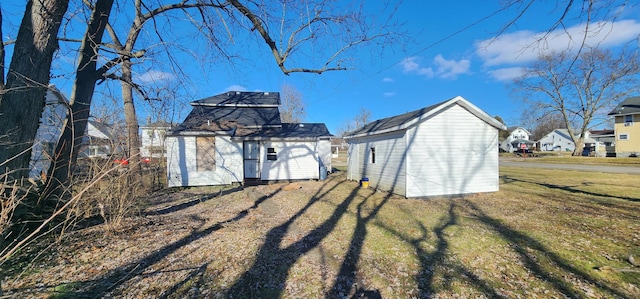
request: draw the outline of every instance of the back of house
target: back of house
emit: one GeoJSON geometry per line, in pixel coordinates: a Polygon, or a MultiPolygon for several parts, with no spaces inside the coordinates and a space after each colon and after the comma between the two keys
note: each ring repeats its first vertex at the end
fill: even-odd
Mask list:
{"type": "Polygon", "coordinates": [[[318,179],[326,177],[326,172],[331,170],[331,135],[323,123],[282,123],[279,114],[280,98],[278,92],[229,92],[192,102],[193,109],[184,122],[168,133],[166,139],[168,186],[178,186],[224,185],[238,182],[318,179]]]}

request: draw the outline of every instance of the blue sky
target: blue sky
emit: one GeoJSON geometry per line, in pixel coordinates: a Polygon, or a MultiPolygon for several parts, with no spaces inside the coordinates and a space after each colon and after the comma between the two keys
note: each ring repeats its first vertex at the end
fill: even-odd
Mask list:
{"type": "MultiPolygon", "coordinates": [[[[576,17],[575,11],[570,11],[564,22],[564,28],[546,36],[544,43],[536,44],[536,40],[543,36],[561,14],[564,7],[556,5],[556,1],[538,1],[512,26],[495,39],[501,28],[517,16],[520,7],[500,11],[500,1],[465,0],[461,1],[402,1],[395,15],[396,20],[404,23],[404,29],[412,41],[375,51],[367,50],[354,54],[350,70],[317,74],[296,73],[286,76],[281,73],[264,43],[252,41],[245,43],[241,37],[235,40],[235,47],[242,58],[229,61],[216,57],[191,56],[185,53],[202,51],[206,46],[190,36],[174,42],[184,50],[176,60],[184,73],[179,75],[171,64],[161,61],[142,61],[136,69],[136,81],[142,85],[167,86],[179,89],[176,98],[178,105],[172,116],[174,121],[181,122],[189,111],[188,102],[230,90],[253,91],[280,91],[284,83],[293,86],[300,92],[307,107],[306,122],[324,122],[334,133],[364,107],[372,112],[372,120],[395,115],[417,109],[460,95],[493,116],[499,115],[510,125],[520,125],[523,105],[510,95],[509,80],[521,73],[523,67],[534,61],[540,52],[575,47],[575,38],[584,28],[584,21],[576,17]]],[[[623,7],[609,4],[608,14],[619,14],[614,22],[601,23],[598,31],[592,34],[587,42],[609,48],[617,47],[629,42],[639,43],[640,27],[640,4],[631,2],[623,7]]],[[[68,95],[74,78],[64,74],[65,65],[72,65],[76,59],[70,52],[58,54],[53,73],[56,77],[52,82],[68,95]]],[[[4,27],[5,41],[11,34],[10,25],[17,26],[21,17],[20,4],[2,3],[3,15],[9,27],[4,27]]],[[[156,111],[141,101],[137,106],[142,124],[147,116],[156,117],[156,111]]],[[[369,3],[363,8],[375,17],[383,19],[378,3],[369,3]]],[[[104,90],[96,95],[97,100],[107,102],[104,90]]],[[[604,18],[602,14],[594,16],[596,21],[604,18]]]]}

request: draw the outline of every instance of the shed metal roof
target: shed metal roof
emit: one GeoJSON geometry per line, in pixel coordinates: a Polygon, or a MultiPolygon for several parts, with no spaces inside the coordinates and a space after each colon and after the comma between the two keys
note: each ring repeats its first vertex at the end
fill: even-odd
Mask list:
{"type": "Polygon", "coordinates": [[[493,126],[500,129],[507,129],[504,125],[494,118],[488,115],[477,107],[469,102],[460,95],[446,101],[413,111],[399,115],[381,119],[372,122],[359,129],[346,133],[345,138],[352,138],[385,133],[405,129],[428,117],[437,113],[453,105],[457,104],[463,107],[476,116],[493,126]]]}

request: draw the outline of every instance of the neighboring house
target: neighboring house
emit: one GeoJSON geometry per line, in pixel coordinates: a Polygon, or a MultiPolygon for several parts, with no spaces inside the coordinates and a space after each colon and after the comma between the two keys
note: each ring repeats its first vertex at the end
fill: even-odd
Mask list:
{"type": "Polygon", "coordinates": [[[535,143],[530,140],[531,133],[525,129],[521,127],[511,127],[507,129],[509,132],[509,136],[504,140],[500,142],[500,147],[503,151],[508,152],[514,152],[517,150],[521,149],[523,145],[528,149],[535,143]]]}
{"type": "Polygon", "coordinates": [[[37,130],[31,155],[30,168],[30,172],[29,176],[32,178],[39,178],[50,168],[52,154],[55,149],[56,144],[61,132],[64,120],[66,117],[68,101],[60,91],[53,85],[49,85],[45,98],[45,106],[41,117],[39,126],[37,130]]]}
{"type": "Polygon", "coordinates": [[[166,122],[154,122],[140,127],[141,131],[141,146],[140,153],[141,157],[146,158],[161,158],[166,157],[165,143],[165,139],[167,132],[171,130],[172,127],[170,123],[166,122]]]}
{"type": "Polygon", "coordinates": [[[621,157],[638,156],[640,153],[640,97],[632,97],[626,99],[610,112],[608,115],[613,116],[615,119],[614,129],[615,133],[615,151],[617,157],[621,157]]]}
{"type": "Polygon", "coordinates": [[[590,136],[594,142],[593,149],[595,152],[595,156],[600,157],[615,157],[615,130],[590,130],[590,136]]]}
{"type": "Polygon", "coordinates": [[[79,153],[79,157],[86,158],[109,158],[115,155],[121,155],[123,152],[123,147],[114,129],[104,123],[94,120],[88,120],[87,125],[86,132],[82,140],[82,146],[79,153]]]}
{"type": "MultiPolygon", "coordinates": [[[[45,97],[45,105],[36,134],[32,151],[30,166],[30,178],[41,178],[43,174],[48,171],[52,160],[52,155],[62,131],[67,112],[68,101],[64,96],[54,85],[50,85],[45,97]]],[[[104,124],[90,119],[87,124],[87,128],[82,140],[83,145],[80,150],[79,157],[107,157],[123,149],[119,146],[114,146],[114,142],[118,143],[113,136],[112,130],[104,124]]]]}
{"type": "Polygon", "coordinates": [[[233,91],[191,102],[193,109],[183,122],[167,134],[165,142],[167,150],[167,167],[168,183],[170,187],[181,186],[219,185],[250,181],[273,180],[324,179],[331,168],[331,135],[323,123],[282,123],[279,110],[281,96],[276,92],[243,92],[233,91]]]}
{"type": "Polygon", "coordinates": [[[504,125],[463,98],[459,96],[449,100],[418,110],[372,122],[359,129],[345,135],[349,145],[347,175],[350,180],[368,179],[371,187],[378,189],[388,191],[408,197],[423,197],[497,191],[499,187],[498,162],[498,129],[507,129],[504,125]]]}
{"type": "Polygon", "coordinates": [[[571,138],[567,129],[555,129],[547,134],[538,141],[540,151],[546,151],[573,152],[575,148],[575,145],[571,138]]]}
{"type": "MultiPolygon", "coordinates": [[[[557,151],[574,152],[575,148],[575,144],[571,138],[568,129],[555,129],[546,135],[538,141],[540,147],[539,151],[557,151]]],[[[588,149],[588,152],[595,151],[596,141],[590,137],[590,133],[588,130],[585,135],[584,143],[584,147],[588,149]]],[[[580,134],[576,133],[579,138],[580,134]]]]}

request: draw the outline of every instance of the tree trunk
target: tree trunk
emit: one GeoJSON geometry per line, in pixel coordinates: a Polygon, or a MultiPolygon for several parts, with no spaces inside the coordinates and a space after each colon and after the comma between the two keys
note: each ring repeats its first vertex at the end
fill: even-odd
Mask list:
{"type": "Polygon", "coordinates": [[[580,138],[576,139],[576,142],[574,142],[575,146],[574,153],[573,151],[573,156],[581,156],[583,151],[584,145],[584,139],[583,137],[579,137],[580,138]]]}
{"type": "Polygon", "coordinates": [[[27,2],[24,16],[20,26],[9,69],[5,89],[6,93],[1,95],[0,104],[0,142],[4,150],[0,150],[0,163],[4,162],[1,172],[11,171],[11,177],[15,179],[27,177],[29,173],[29,164],[31,156],[31,150],[44,106],[46,93],[50,77],[50,69],[54,53],[57,48],[57,34],[63,17],[68,7],[69,0],[31,0],[27,2]]]}
{"type": "Polygon", "coordinates": [[[80,55],[76,72],[76,76],[70,101],[69,113],[64,122],[64,128],[54,152],[54,160],[48,172],[46,187],[43,193],[46,196],[54,195],[58,197],[68,194],[70,181],[72,173],[72,166],[76,160],[82,145],[82,140],[85,133],[90,112],[90,108],[97,79],[103,74],[105,70],[97,70],[98,46],[101,42],[114,0],[98,0],[95,5],[80,48],[80,55]]]}
{"type": "MultiPolygon", "coordinates": [[[[0,69],[4,70],[5,68],[5,56],[4,43],[3,43],[1,38],[0,37],[0,65],[0,69]]],[[[5,81],[4,71],[0,72],[0,102],[1,100],[1,95],[3,94],[5,81]]],[[[2,12],[0,9],[0,36],[1,37],[3,36],[2,31],[2,12]]]]}
{"type": "Polygon", "coordinates": [[[128,157],[130,160],[129,168],[130,166],[134,172],[140,170],[140,163],[138,163],[140,159],[139,136],[138,129],[139,131],[139,126],[136,114],[133,97],[132,74],[132,65],[130,60],[124,60],[122,64],[122,81],[121,85],[123,102],[124,106],[125,120],[128,133],[127,144],[128,157]]]}

